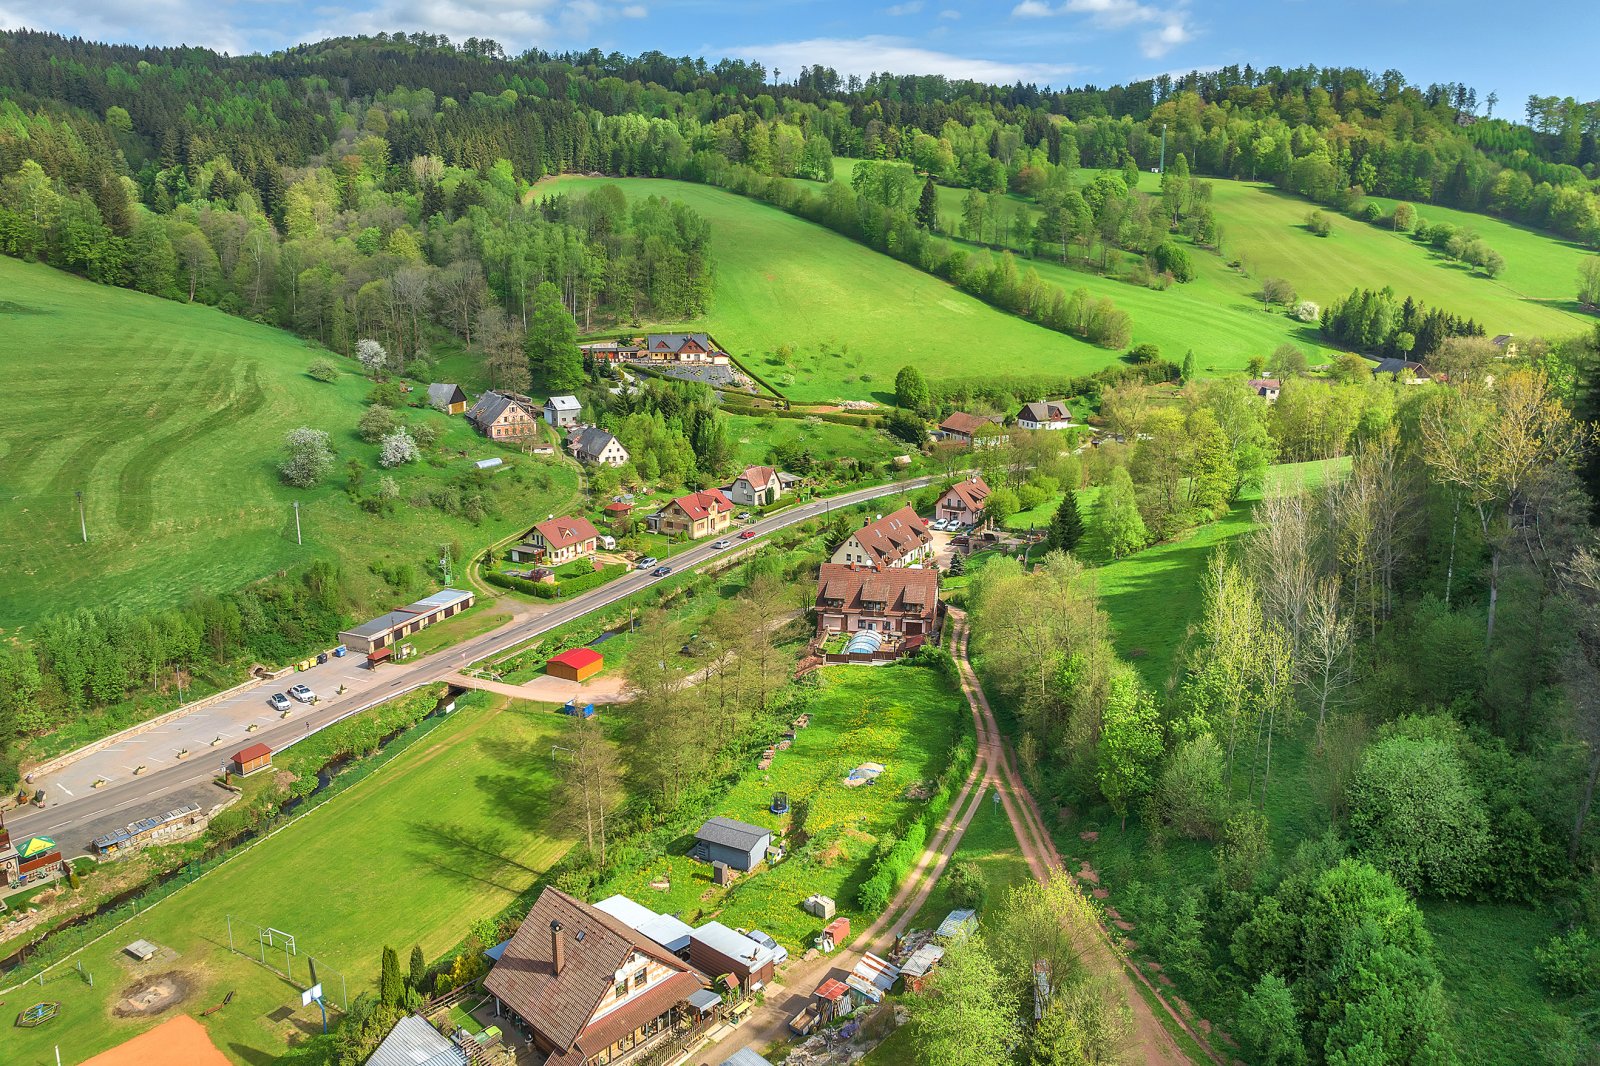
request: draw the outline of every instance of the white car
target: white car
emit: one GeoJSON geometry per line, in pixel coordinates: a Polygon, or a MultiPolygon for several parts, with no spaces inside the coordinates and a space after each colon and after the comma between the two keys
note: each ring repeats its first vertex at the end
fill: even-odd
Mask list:
{"type": "Polygon", "coordinates": [[[933,522],[930,528],[934,531],[944,532],[948,527],[948,520],[944,519],[938,519],[933,522]]]}
{"type": "Polygon", "coordinates": [[[753,929],[745,934],[747,938],[755,942],[773,954],[775,965],[781,965],[787,961],[789,956],[787,949],[763,932],[757,929],[753,929]]]}
{"type": "Polygon", "coordinates": [[[747,521],[751,519],[751,513],[747,511],[739,513],[737,517],[738,521],[747,521]]]}
{"type": "Polygon", "coordinates": [[[723,539],[713,543],[712,548],[715,550],[724,550],[731,546],[731,540],[723,539]]]}
{"type": "Polygon", "coordinates": [[[314,693],[310,688],[303,684],[297,684],[289,688],[288,693],[293,699],[305,704],[310,704],[315,702],[316,697],[314,693]]]}
{"type": "Polygon", "coordinates": [[[658,564],[658,560],[654,557],[646,557],[636,562],[636,570],[648,570],[654,567],[658,564]]]}

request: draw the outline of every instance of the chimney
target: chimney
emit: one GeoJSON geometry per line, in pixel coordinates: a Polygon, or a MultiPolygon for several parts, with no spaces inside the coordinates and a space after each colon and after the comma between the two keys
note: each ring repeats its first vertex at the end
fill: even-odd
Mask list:
{"type": "Polygon", "coordinates": [[[557,976],[561,975],[564,965],[564,944],[563,927],[559,920],[552,920],[550,924],[553,972],[557,976]]]}

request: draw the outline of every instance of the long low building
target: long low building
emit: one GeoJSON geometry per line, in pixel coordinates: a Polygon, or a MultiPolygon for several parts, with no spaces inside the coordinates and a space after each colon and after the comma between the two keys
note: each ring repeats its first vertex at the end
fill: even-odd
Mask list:
{"type": "Polygon", "coordinates": [[[446,588],[438,593],[402,607],[339,634],[339,642],[352,651],[365,654],[374,660],[388,657],[397,643],[426,627],[470,608],[475,602],[474,592],[446,588]]]}

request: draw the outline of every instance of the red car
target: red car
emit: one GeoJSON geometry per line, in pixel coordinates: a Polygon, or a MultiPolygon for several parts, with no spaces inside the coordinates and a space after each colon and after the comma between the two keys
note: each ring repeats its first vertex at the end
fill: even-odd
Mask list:
{"type": "Polygon", "coordinates": [[[742,540],[748,540],[753,538],[757,535],[755,531],[747,529],[742,531],[738,534],[738,538],[742,540]]]}

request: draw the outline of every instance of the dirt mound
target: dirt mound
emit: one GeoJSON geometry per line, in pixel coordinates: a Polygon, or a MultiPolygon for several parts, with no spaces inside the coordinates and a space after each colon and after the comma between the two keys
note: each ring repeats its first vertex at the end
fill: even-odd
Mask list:
{"type": "Polygon", "coordinates": [[[190,996],[195,984],[192,975],[182,971],[171,971],[142,978],[123,990],[122,997],[113,1009],[115,1017],[154,1017],[183,1002],[190,996]]]}

